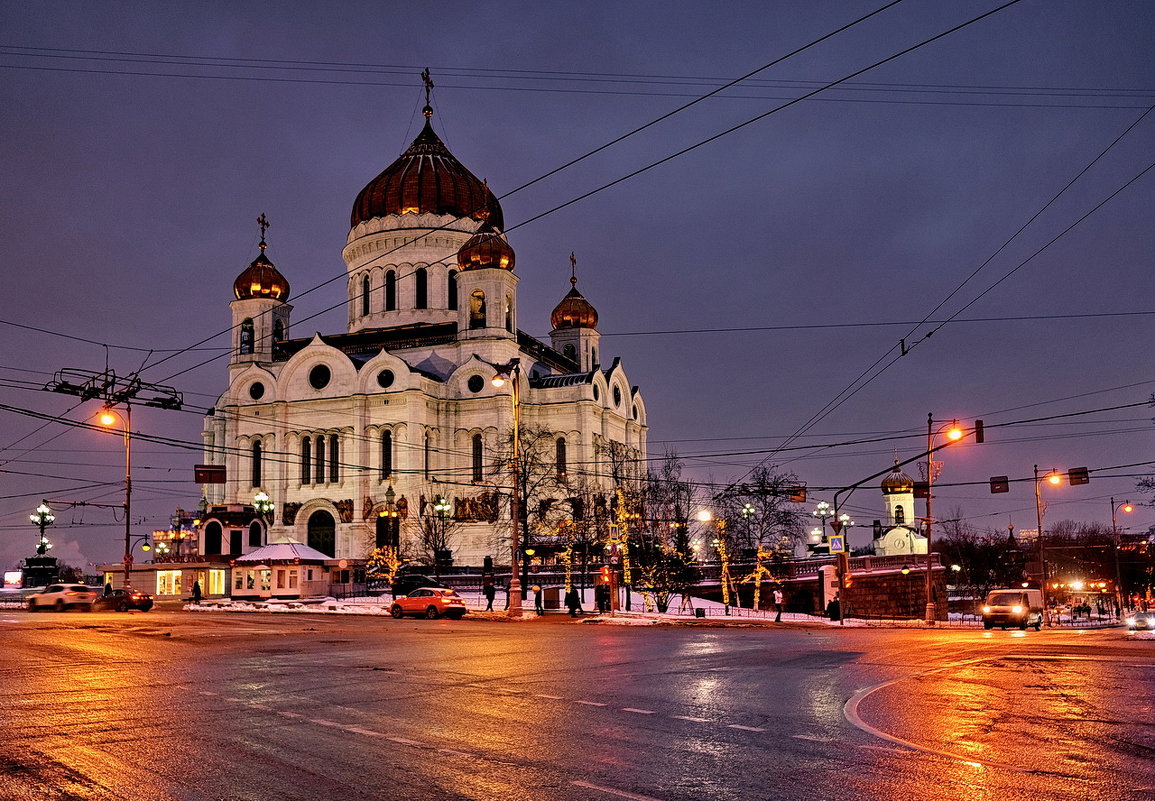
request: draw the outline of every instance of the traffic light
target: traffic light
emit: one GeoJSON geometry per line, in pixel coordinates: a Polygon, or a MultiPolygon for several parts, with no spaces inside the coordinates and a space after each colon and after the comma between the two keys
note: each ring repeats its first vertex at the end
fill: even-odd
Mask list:
{"type": "Polygon", "coordinates": [[[599,583],[604,584],[611,584],[611,568],[605,565],[601,567],[598,579],[599,583]]]}
{"type": "Polygon", "coordinates": [[[789,501],[797,503],[802,503],[806,502],[807,496],[807,491],[805,487],[792,487],[789,491],[789,501]]]}
{"type": "Polygon", "coordinates": [[[992,494],[1007,493],[1009,492],[1009,477],[1004,475],[1005,476],[995,476],[990,478],[990,491],[992,494]]]}
{"type": "Polygon", "coordinates": [[[980,444],[984,442],[984,427],[983,420],[979,419],[976,419],[974,429],[975,439],[975,443],[980,444]]]}

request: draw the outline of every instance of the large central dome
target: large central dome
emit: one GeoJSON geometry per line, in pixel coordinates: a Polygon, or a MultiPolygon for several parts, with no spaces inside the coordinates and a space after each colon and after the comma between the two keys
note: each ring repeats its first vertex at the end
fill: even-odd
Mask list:
{"type": "Polygon", "coordinates": [[[406,151],[359,193],[351,212],[351,228],[377,217],[425,212],[486,220],[499,231],[504,229],[502,210],[492,192],[451,154],[433,130],[429,118],[432,112],[427,106],[426,121],[423,130],[406,151]]]}

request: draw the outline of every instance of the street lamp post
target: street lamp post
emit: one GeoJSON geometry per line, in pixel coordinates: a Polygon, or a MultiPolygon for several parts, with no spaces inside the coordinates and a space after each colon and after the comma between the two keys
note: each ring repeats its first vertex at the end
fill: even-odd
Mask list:
{"type": "Polygon", "coordinates": [[[272,523],[272,516],[275,506],[267,493],[262,490],[254,496],[253,506],[262,521],[268,526],[272,523]]]}
{"type": "Polygon", "coordinates": [[[827,501],[821,501],[816,504],[814,511],[812,511],[812,515],[820,520],[819,537],[815,544],[816,548],[821,546],[821,540],[825,538],[826,534],[826,519],[834,516],[834,509],[827,501]]]}
{"type": "Polygon", "coordinates": [[[945,432],[951,441],[957,441],[963,437],[964,433],[956,420],[948,421],[936,431],[934,429],[935,421],[932,413],[928,413],[927,461],[926,530],[925,588],[926,594],[925,622],[929,625],[935,625],[937,612],[933,589],[932,527],[933,523],[932,506],[934,481],[936,477],[936,464],[941,469],[942,461],[934,461],[934,437],[945,432]]]}
{"type": "Polygon", "coordinates": [[[1134,506],[1128,501],[1116,506],[1113,496],[1111,499],[1111,518],[1116,578],[1116,599],[1117,607],[1121,612],[1123,608],[1123,597],[1119,554],[1120,546],[1120,540],[1117,525],[1116,513],[1121,509],[1127,513],[1132,513],[1134,506]]]}
{"type": "MultiPolygon", "coordinates": [[[[1037,528],[1037,540],[1038,544],[1041,576],[1040,585],[1043,600],[1044,612],[1044,618],[1049,626],[1049,617],[1047,613],[1048,596],[1047,587],[1047,568],[1045,556],[1045,538],[1043,525],[1044,517],[1044,505],[1041,494],[1041,483],[1038,464],[1033,467],[1036,506],[1037,528]]],[[[1057,471],[1053,469],[1043,477],[1049,484],[1056,485],[1061,484],[1061,477],[1057,471]]]]}
{"type": "Polygon", "coordinates": [[[446,541],[447,517],[452,508],[450,503],[444,496],[437,496],[432,508],[435,516],[437,528],[437,535],[435,541],[440,547],[436,549],[434,554],[435,576],[439,576],[439,572],[444,556],[446,541]]]}
{"type": "Polygon", "coordinates": [[[521,477],[519,440],[520,436],[520,359],[514,358],[506,365],[498,368],[492,380],[492,384],[500,389],[507,381],[511,381],[512,423],[512,452],[511,471],[513,482],[511,497],[512,532],[511,539],[511,572],[508,595],[509,603],[508,613],[510,617],[517,618],[523,616],[522,603],[522,587],[519,575],[520,557],[520,487],[521,477]]]}
{"type": "Polygon", "coordinates": [[[47,501],[43,501],[36,509],[34,514],[30,515],[30,519],[33,524],[37,525],[39,532],[39,538],[36,552],[37,556],[43,556],[52,546],[45,535],[45,529],[54,522],[55,518],[47,501]]]}
{"type": "Polygon", "coordinates": [[[131,549],[131,500],[132,488],[131,465],[131,404],[125,403],[123,414],[119,417],[111,406],[106,406],[99,417],[100,424],[106,427],[112,427],[119,419],[123,424],[123,436],[125,455],[125,491],[124,512],[125,522],[123,563],[124,569],[124,586],[127,590],[131,585],[131,571],[133,560],[131,549]]]}

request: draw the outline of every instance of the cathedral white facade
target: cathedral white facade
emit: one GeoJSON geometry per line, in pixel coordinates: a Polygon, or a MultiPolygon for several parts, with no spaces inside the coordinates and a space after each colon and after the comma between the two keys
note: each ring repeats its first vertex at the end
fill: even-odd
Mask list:
{"type": "Polygon", "coordinates": [[[519,407],[521,428],[549,432],[559,487],[578,475],[609,490],[606,450],[645,458],[647,429],[645,403],[618,360],[602,359],[596,311],[573,285],[551,316],[550,342],[542,342],[520,331],[515,253],[504,237],[502,210],[490,190],[452,156],[434,132],[428,105],[425,128],[409,148],[361,191],[354,203],[347,242],[341,253],[347,269],[347,331],[293,338],[288,282],[267,257],[263,226],[259,256],[236,278],[231,306],[233,338],[228,387],[204,421],[205,462],[226,467],[226,483],[206,485],[207,507],[241,511],[263,491],[273,504],[266,528],[234,537],[205,528],[201,552],[240,555],[270,542],[299,541],[337,560],[363,560],[373,545],[395,545],[406,555],[416,555],[419,523],[434,511],[453,520],[454,537],[447,547],[455,564],[480,565],[487,555],[500,565],[509,563],[511,475],[499,467],[510,446],[514,410],[510,384],[493,386],[495,371],[519,365],[519,407]]]}

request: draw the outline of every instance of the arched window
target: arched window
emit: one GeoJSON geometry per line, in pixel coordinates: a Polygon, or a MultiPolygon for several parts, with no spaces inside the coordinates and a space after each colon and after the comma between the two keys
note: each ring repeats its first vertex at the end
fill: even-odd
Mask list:
{"type": "Polygon", "coordinates": [[[223,530],[221,524],[216,521],[211,521],[204,527],[205,546],[205,555],[220,555],[222,552],[223,530]]]}
{"type": "Polygon", "coordinates": [[[273,342],[274,344],[282,342],[285,338],[285,328],[283,320],[275,320],[273,328],[273,342]]]}
{"type": "Polygon", "coordinates": [[[335,521],[331,514],[323,510],[317,510],[309,517],[307,525],[307,545],[331,557],[335,557],[335,521]]]}
{"type": "Polygon", "coordinates": [[[597,354],[596,348],[591,347],[591,364],[596,367],[599,364],[597,354]]]}
{"type": "Polygon", "coordinates": [[[308,436],[302,439],[301,448],[300,481],[303,485],[311,483],[311,467],[312,463],[311,452],[312,440],[308,436]]]}
{"type": "Polygon", "coordinates": [[[481,434],[474,434],[472,438],[472,480],[480,483],[483,479],[483,438],[481,434]]]}
{"type": "Polygon", "coordinates": [[[424,443],[423,447],[424,457],[424,466],[423,468],[424,478],[428,480],[430,476],[431,466],[430,462],[431,454],[431,439],[430,435],[427,431],[424,436],[424,443]]]}
{"type": "Polygon", "coordinates": [[[458,309],[457,270],[451,270],[448,272],[447,285],[447,305],[450,310],[454,310],[458,309]]]}
{"type": "Polygon", "coordinates": [[[381,436],[381,458],[380,479],[385,480],[389,478],[393,475],[393,436],[391,431],[385,430],[381,436]]]}
{"type": "Polygon", "coordinates": [[[324,483],[326,475],[325,473],[326,461],[326,443],[324,435],[318,435],[315,441],[314,466],[314,483],[324,483]]]}
{"type": "Polygon", "coordinates": [[[363,277],[361,284],[361,312],[362,316],[367,316],[370,312],[370,289],[371,287],[369,275],[363,277]]]}
{"type": "Polygon", "coordinates": [[[563,355],[568,358],[576,361],[577,355],[575,346],[572,344],[566,344],[563,348],[563,355]]]}
{"type": "Polygon", "coordinates": [[[895,507],[895,523],[899,525],[905,524],[905,512],[903,507],[900,505],[895,507]]]}
{"type": "Polygon", "coordinates": [[[513,332],[512,298],[507,295],[505,300],[504,317],[506,331],[513,332]]]}
{"type": "Polygon", "coordinates": [[[257,441],[252,444],[251,453],[251,487],[259,487],[262,483],[262,445],[260,441],[257,441]]]}
{"type": "Polygon", "coordinates": [[[252,318],[247,318],[242,321],[240,328],[239,341],[239,354],[252,354],[254,351],[254,324],[252,318]]]}
{"type": "Polygon", "coordinates": [[[470,314],[469,325],[470,329],[478,329],[486,327],[486,301],[484,292],[479,289],[472,291],[470,298],[470,314]]]}
{"type": "Polygon", "coordinates": [[[263,535],[264,529],[262,525],[259,521],[254,521],[250,523],[249,529],[248,546],[254,548],[262,547],[263,542],[263,535]]]}
{"type": "Polygon", "coordinates": [[[428,308],[428,274],[426,268],[418,268],[415,272],[415,309],[424,309],[428,308]]]}
{"type": "Polygon", "coordinates": [[[396,299],[396,274],[394,270],[390,270],[386,272],[385,281],[385,311],[391,311],[396,310],[397,306],[396,299]]]}
{"type": "Polygon", "coordinates": [[[340,481],[340,452],[339,437],[336,433],[329,436],[329,478],[330,482],[335,483],[340,481]]]}
{"type": "Polygon", "coordinates": [[[560,437],[556,442],[556,469],[558,481],[565,481],[567,470],[567,445],[564,437],[560,437]]]}

